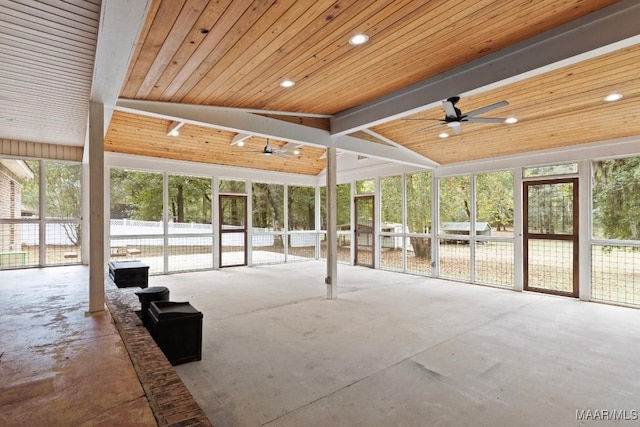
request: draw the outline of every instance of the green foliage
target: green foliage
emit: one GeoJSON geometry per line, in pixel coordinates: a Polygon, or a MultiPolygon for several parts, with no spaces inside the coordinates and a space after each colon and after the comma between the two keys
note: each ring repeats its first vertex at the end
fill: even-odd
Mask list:
{"type": "MultiPolygon", "coordinates": [[[[336,192],[337,200],[336,199],[337,219],[337,226],[349,225],[351,221],[351,186],[349,183],[337,184],[336,192]]],[[[326,187],[320,187],[321,228],[323,230],[327,230],[326,202],[326,187]]]]}
{"type": "Polygon", "coordinates": [[[111,177],[110,181],[111,193],[111,218],[125,218],[146,221],[161,221],[163,217],[163,178],[162,174],[136,171],[130,171],[122,169],[111,169],[111,177]]]}
{"type": "Polygon", "coordinates": [[[428,233],[431,227],[431,172],[420,172],[418,173],[407,174],[405,180],[406,184],[407,206],[407,224],[409,232],[414,233],[428,233]]]}
{"type": "MultiPolygon", "coordinates": [[[[46,218],[69,219],[80,219],[81,215],[81,166],[79,165],[48,161],[44,163],[45,177],[45,192],[44,197],[46,218]]],[[[41,172],[39,161],[26,161],[28,165],[34,173],[34,179],[23,182],[21,187],[22,195],[22,202],[25,207],[37,214],[40,206],[40,183],[39,176],[41,172]]],[[[62,223],[61,225],[70,241],[75,245],[81,243],[81,227],[79,222],[75,223],[62,223]]]]}
{"type": "Polygon", "coordinates": [[[289,230],[315,230],[315,187],[288,186],[288,210],[289,230]]]}
{"type": "Polygon", "coordinates": [[[284,186],[280,184],[252,183],[252,209],[253,227],[258,228],[265,228],[271,230],[278,231],[284,229],[284,186]]]}
{"type": "Polygon", "coordinates": [[[489,222],[492,228],[498,231],[509,229],[513,229],[513,225],[514,219],[513,214],[514,210],[513,201],[513,176],[511,171],[502,171],[498,172],[488,173],[476,176],[476,220],[480,222],[489,222]]]}
{"type": "Polygon", "coordinates": [[[631,157],[623,159],[613,159],[594,162],[593,167],[593,214],[594,234],[598,237],[609,239],[634,240],[640,240],[640,157],[631,157]]]}
{"type": "Polygon", "coordinates": [[[169,197],[170,211],[174,222],[185,223],[196,223],[203,224],[212,222],[211,215],[211,179],[176,175],[171,175],[169,178],[169,197]]]}
{"type": "Polygon", "coordinates": [[[439,189],[440,223],[447,222],[467,222],[471,220],[470,201],[471,196],[470,185],[470,177],[467,175],[439,179],[439,189]]]}
{"type": "Polygon", "coordinates": [[[381,209],[381,223],[402,223],[402,180],[401,176],[392,176],[390,177],[385,177],[380,179],[381,209]]]}

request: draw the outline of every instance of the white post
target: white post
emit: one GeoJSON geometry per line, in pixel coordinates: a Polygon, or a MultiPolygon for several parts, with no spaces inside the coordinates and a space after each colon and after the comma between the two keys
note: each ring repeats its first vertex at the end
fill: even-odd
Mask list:
{"type": "Polygon", "coordinates": [[[327,172],[326,176],[327,212],[327,276],[325,280],[327,287],[327,299],[337,299],[337,162],[336,149],[331,147],[327,149],[327,172]]]}
{"type": "Polygon", "coordinates": [[[522,168],[513,168],[514,219],[514,289],[517,291],[523,291],[524,279],[524,258],[523,235],[524,231],[523,216],[523,198],[527,195],[523,195],[522,168]]]}
{"type": "Polygon", "coordinates": [[[89,253],[89,313],[98,312],[104,310],[105,253],[104,244],[105,235],[104,172],[104,104],[91,102],[89,106],[89,205],[89,235],[86,241],[90,244],[89,253]]]}
{"type": "Polygon", "coordinates": [[[212,179],[212,200],[211,204],[212,214],[213,236],[213,248],[212,252],[213,260],[213,269],[220,269],[220,242],[221,238],[220,229],[219,202],[219,178],[215,175],[212,179]]]}
{"type": "Polygon", "coordinates": [[[253,181],[248,178],[245,182],[246,206],[246,227],[247,245],[245,249],[245,253],[247,258],[246,261],[247,266],[254,266],[252,261],[253,257],[252,253],[253,235],[253,221],[252,189],[252,185],[253,181]]]}
{"type": "MultiPolygon", "coordinates": [[[[589,301],[591,298],[592,272],[591,268],[592,264],[591,231],[592,227],[590,222],[592,209],[591,190],[591,160],[584,160],[579,163],[579,199],[577,204],[579,211],[579,226],[578,230],[579,246],[579,300],[589,301]]],[[[574,209],[576,205],[574,202],[574,209]]]]}

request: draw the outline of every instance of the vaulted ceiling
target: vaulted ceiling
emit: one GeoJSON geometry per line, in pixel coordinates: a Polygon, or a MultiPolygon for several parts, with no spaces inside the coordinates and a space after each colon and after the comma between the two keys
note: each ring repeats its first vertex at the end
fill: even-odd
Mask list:
{"type": "MultiPolygon", "coordinates": [[[[429,167],[640,135],[640,88],[635,83],[640,57],[640,6],[634,1],[593,0],[433,1],[313,1],[149,0],[144,10],[135,2],[115,0],[102,4],[102,26],[117,22],[110,30],[99,31],[93,79],[76,83],[77,67],[47,82],[46,74],[55,71],[52,65],[40,68],[36,65],[56,62],[54,54],[76,56],[81,64],[84,52],[95,53],[96,1],[55,1],[4,0],[0,5],[0,53],[6,61],[0,79],[0,137],[82,145],[85,139],[49,132],[47,137],[34,133],[35,123],[66,125],[63,110],[86,112],[90,85],[91,98],[115,110],[108,123],[104,146],[107,151],[312,175],[317,175],[324,167],[325,146],[408,164],[429,167]],[[454,96],[462,97],[457,106],[464,113],[504,100],[509,104],[481,115],[491,117],[518,117],[518,124],[463,123],[460,135],[437,120],[445,117],[442,100],[454,96]],[[36,44],[34,37],[52,33],[73,30],[48,56],[32,48],[18,55],[17,41],[28,47],[36,44]],[[268,140],[275,149],[291,142],[302,146],[300,155],[264,157],[262,151],[268,140]],[[50,98],[77,90],[86,95],[84,101],[68,96],[57,110],[50,98]],[[358,32],[368,35],[368,43],[358,46],[349,45],[349,38],[358,32]],[[108,96],[95,97],[111,76],[112,106],[108,96]],[[624,98],[611,104],[603,101],[604,95],[619,91],[624,98]],[[37,109],[38,89],[25,87],[24,79],[44,89],[37,109]],[[78,46],[76,22],[81,22],[85,43],[78,46]],[[167,134],[173,123],[183,124],[178,137],[167,134]],[[296,83],[287,89],[279,84],[286,79],[296,83]],[[244,136],[243,148],[234,142],[244,136]],[[451,135],[447,138],[438,137],[443,130],[451,135]],[[21,137],[20,119],[26,124],[21,137]]],[[[59,65],[74,61],[65,57],[59,65]]]]}

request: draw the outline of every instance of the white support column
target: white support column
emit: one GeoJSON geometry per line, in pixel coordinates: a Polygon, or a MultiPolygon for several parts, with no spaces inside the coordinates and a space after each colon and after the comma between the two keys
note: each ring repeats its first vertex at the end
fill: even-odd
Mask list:
{"type": "Polygon", "coordinates": [[[248,179],[245,182],[246,204],[246,208],[247,216],[246,220],[247,236],[247,247],[245,248],[246,252],[247,260],[247,266],[252,266],[252,249],[253,235],[252,212],[252,180],[248,179]]]}
{"type": "Polygon", "coordinates": [[[169,272],[169,240],[168,236],[169,232],[169,200],[168,175],[166,171],[163,174],[163,184],[162,188],[163,206],[163,268],[164,275],[169,272]]]}
{"type": "Polygon", "coordinates": [[[523,197],[522,168],[515,168],[513,171],[513,189],[514,199],[513,203],[514,209],[514,289],[518,291],[523,291],[524,277],[524,269],[523,226],[523,197]]]}
{"type": "Polygon", "coordinates": [[[221,236],[219,231],[220,229],[219,202],[219,178],[215,175],[212,180],[212,211],[213,245],[212,256],[213,254],[213,269],[220,269],[220,242],[221,236]]]}
{"type": "Polygon", "coordinates": [[[476,235],[476,203],[477,203],[475,191],[475,174],[469,174],[470,184],[470,202],[471,206],[470,219],[469,241],[470,249],[470,279],[471,283],[475,283],[476,274],[475,269],[475,253],[476,245],[475,241],[476,235]]]}
{"type": "Polygon", "coordinates": [[[352,179],[350,186],[350,243],[350,265],[355,265],[355,257],[357,246],[357,236],[355,231],[356,227],[355,206],[356,185],[356,181],[352,179]]]}
{"type": "MultiPolygon", "coordinates": [[[[328,148],[326,157],[327,163],[326,183],[327,203],[327,277],[324,279],[327,286],[327,299],[337,299],[337,202],[337,157],[335,148],[328,148]]],[[[351,246],[353,247],[353,240],[351,246]]]]}
{"type": "Polygon", "coordinates": [[[315,258],[316,260],[320,259],[321,255],[321,243],[320,236],[322,224],[321,223],[321,197],[320,188],[317,184],[315,187],[315,222],[316,240],[315,238],[316,243],[315,258]]]}
{"type": "Polygon", "coordinates": [[[591,297],[592,271],[592,260],[591,237],[592,233],[591,220],[592,205],[591,192],[591,160],[584,160],[579,163],[579,199],[578,203],[579,215],[579,228],[578,232],[579,244],[579,300],[589,301],[591,297]]]}
{"type": "Polygon", "coordinates": [[[434,172],[431,172],[431,199],[432,203],[431,210],[431,225],[430,229],[431,235],[431,257],[432,275],[439,278],[439,246],[437,237],[439,220],[439,181],[434,172]]]}
{"type": "Polygon", "coordinates": [[[407,203],[406,180],[406,173],[401,173],[401,183],[402,187],[401,191],[402,205],[402,264],[402,272],[407,272],[407,245],[408,237],[406,234],[408,229],[407,220],[407,203]]]}
{"type": "Polygon", "coordinates": [[[46,162],[41,160],[39,163],[39,216],[39,225],[38,229],[39,233],[39,243],[38,247],[39,253],[39,267],[46,267],[46,247],[47,243],[46,238],[46,230],[47,224],[45,219],[46,217],[46,162]]]}
{"type": "Polygon", "coordinates": [[[382,228],[381,225],[382,220],[381,215],[381,191],[380,184],[381,180],[379,176],[375,176],[374,179],[374,207],[373,205],[375,221],[373,225],[374,229],[374,234],[372,238],[372,242],[374,246],[373,261],[374,268],[379,269],[380,267],[380,262],[381,244],[380,233],[382,228]]]}
{"type": "Polygon", "coordinates": [[[288,262],[288,245],[289,237],[288,239],[289,231],[289,219],[288,214],[289,216],[288,207],[288,184],[284,182],[283,189],[283,198],[284,202],[283,211],[283,219],[284,223],[282,227],[284,233],[282,237],[283,241],[283,246],[285,263],[288,262]]]}
{"type": "Polygon", "coordinates": [[[89,236],[86,236],[90,246],[89,253],[89,313],[98,312],[104,310],[105,256],[105,227],[104,174],[104,104],[91,102],[89,106],[89,202],[90,206],[89,215],[89,236]]]}
{"type": "MultiPolygon", "coordinates": [[[[89,184],[90,180],[89,173],[89,165],[88,150],[84,150],[82,163],[81,174],[81,226],[82,234],[80,260],[83,265],[89,265],[89,247],[90,243],[89,234],[90,223],[89,218],[90,212],[89,203],[89,184]]],[[[105,206],[109,206],[110,202],[108,198],[105,200],[105,206]]],[[[108,197],[108,193],[104,196],[108,197]]],[[[104,231],[108,232],[108,228],[104,231]]]]}

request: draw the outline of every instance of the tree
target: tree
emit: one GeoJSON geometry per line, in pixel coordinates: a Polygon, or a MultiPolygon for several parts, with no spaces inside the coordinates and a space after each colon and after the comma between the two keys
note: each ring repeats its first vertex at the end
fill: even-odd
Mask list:
{"type": "Polygon", "coordinates": [[[476,176],[476,217],[477,221],[485,221],[498,231],[504,231],[508,228],[513,229],[513,214],[514,210],[513,203],[513,175],[511,171],[496,172],[488,173],[476,176]]]}
{"type": "MultiPolygon", "coordinates": [[[[79,221],[60,223],[67,237],[73,245],[79,245],[82,239],[80,219],[81,215],[81,169],[79,165],[48,161],[44,163],[45,179],[45,188],[44,192],[45,214],[46,218],[67,219],[75,219],[79,221]]],[[[24,205],[37,213],[40,205],[40,184],[39,175],[41,171],[39,161],[26,162],[35,174],[34,179],[23,182],[22,187],[22,201],[24,205]]]]}
{"type": "MultiPolygon", "coordinates": [[[[417,173],[407,174],[405,179],[406,191],[407,226],[410,233],[429,233],[431,226],[431,172],[419,172],[417,173]]],[[[431,239],[424,237],[411,236],[410,241],[415,257],[423,259],[431,259],[431,239]]]]}
{"type": "Polygon", "coordinates": [[[640,240],[640,156],[621,159],[613,159],[594,162],[593,175],[593,211],[594,233],[598,237],[609,239],[634,240],[640,240]]]}

